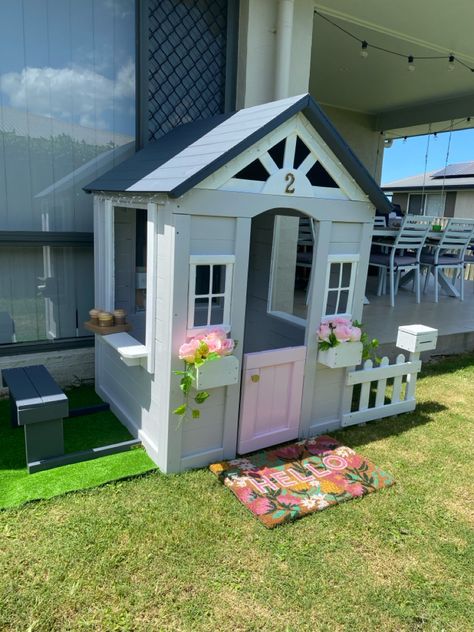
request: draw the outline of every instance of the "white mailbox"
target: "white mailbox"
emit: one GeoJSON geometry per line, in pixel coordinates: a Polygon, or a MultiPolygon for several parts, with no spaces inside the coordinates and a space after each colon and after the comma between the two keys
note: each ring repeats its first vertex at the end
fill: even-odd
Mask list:
{"type": "Polygon", "coordinates": [[[433,328],[418,324],[413,325],[399,326],[396,345],[397,347],[413,353],[418,353],[435,349],[437,344],[438,330],[433,328]]]}

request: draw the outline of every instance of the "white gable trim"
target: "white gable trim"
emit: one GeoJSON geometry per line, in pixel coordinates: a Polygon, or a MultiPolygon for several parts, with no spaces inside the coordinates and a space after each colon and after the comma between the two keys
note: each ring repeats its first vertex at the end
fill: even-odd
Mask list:
{"type": "Polygon", "coordinates": [[[288,171],[301,180],[296,184],[299,196],[332,199],[349,199],[366,202],[367,196],[353,179],[303,115],[299,113],[225,165],[195,187],[202,189],[215,189],[287,195],[283,181],[288,171]],[[312,187],[305,175],[317,160],[319,161],[338,185],[340,189],[328,187],[312,187]],[[233,176],[257,159],[261,160],[271,177],[265,182],[238,179],[233,176]],[[310,149],[310,153],[297,170],[291,167],[297,135],[310,149]],[[283,169],[279,169],[267,151],[286,138],[287,140],[283,169]],[[269,184],[271,178],[276,181],[269,184]]]}

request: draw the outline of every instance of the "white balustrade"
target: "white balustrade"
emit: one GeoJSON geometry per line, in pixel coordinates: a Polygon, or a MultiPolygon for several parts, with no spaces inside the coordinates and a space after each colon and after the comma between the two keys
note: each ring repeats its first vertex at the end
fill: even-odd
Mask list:
{"type": "Polygon", "coordinates": [[[418,325],[400,327],[398,333],[397,346],[410,352],[407,361],[404,354],[399,354],[394,364],[390,364],[388,357],[383,357],[379,365],[375,367],[372,360],[366,360],[361,368],[347,371],[346,380],[346,385],[350,387],[360,385],[360,391],[356,397],[352,387],[352,397],[346,398],[347,410],[342,413],[342,426],[348,426],[415,410],[416,404],[416,387],[417,375],[421,369],[420,352],[435,349],[437,340],[437,330],[418,325]],[[394,380],[388,388],[387,380],[394,380]]]}

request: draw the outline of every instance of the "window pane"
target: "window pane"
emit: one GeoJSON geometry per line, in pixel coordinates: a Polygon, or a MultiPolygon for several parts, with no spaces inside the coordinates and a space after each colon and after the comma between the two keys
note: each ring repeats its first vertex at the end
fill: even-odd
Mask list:
{"type": "Polygon", "coordinates": [[[198,298],[195,300],[194,319],[194,326],[206,326],[208,323],[208,314],[209,298],[198,298]]]}
{"type": "MultiPolygon", "coordinates": [[[[0,42],[0,230],[93,232],[92,197],[83,191],[84,186],[135,152],[135,84],[134,75],[135,43],[135,0],[29,0],[22,2],[0,2],[0,25],[4,26],[0,42]]],[[[88,318],[87,311],[94,306],[93,248],[18,247],[5,250],[2,245],[0,277],[11,267],[10,281],[2,286],[0,311],[6,311],[15,323],[17,341],[32,341],[91,334],[81,327],[88,318]],[[3,259],[7,250],[11,252],[6,269],[3,259]]]]}
{"type": "Polygon", "coordinates": [[[213,265],[213,273],[212,294],[223,294],[225,289],[225,285],[226,265],[213,265]]]}
{"type": "Polygon", "coordinates": [[[410,194],[409,199],[409,203],[408,212],[411,214],[422,214],[422,204],[423,196],[420,194],[410,194]]]}
{"type": "Polygon", "coordinates": [[[342,267],[342,280],[341,287],[348,288],[350,284],[352,265],[354,264],[350,263],[344,263],[342,267]]]}
{"type": "Polygon", "coordinates": [[[211,313],[211,317],[210,324],[215,325],[224,324],[223,320],[224,318],[224,297],[218,297],[212,299],[211,313]]]}
{"type": "Polygon", "coordinates": [[[340,272],[341,264],[339,263],[332,263],[330,269],[329,284],[329,288],[337,288],[339,287],[340,277],[340,272]]]}
{"type": "Polygon", "coordinates": [[[340,293],[338,309],[338,313],[340,314],[344,314],[348,312],[348,302],[349,292],[348,290],[344,290],[340,292],[340,293]]]}
{"type": "Polygon", "coordinates": [[[196,278],[195,293],[197,296],[201,295],[205,295],[209,294],[210,274],[210,265],[197,265],[196,268],[196,278]]]}
{"type": "Polygon", "coordinates": [[[0,250],[0,343],[27,342],[91,335],[82,327],[94,302],[93,281],[93,262],[90,248],[65,248],[45,246],[24,248],[3,246],[0,250]]]}
{"type": "Polygon", "coordinates": [[[329,291],[327,300],[326,311],[326,315],[332,315],[336,313],[336,309],[338,293],[337,291],[329,291]]]}

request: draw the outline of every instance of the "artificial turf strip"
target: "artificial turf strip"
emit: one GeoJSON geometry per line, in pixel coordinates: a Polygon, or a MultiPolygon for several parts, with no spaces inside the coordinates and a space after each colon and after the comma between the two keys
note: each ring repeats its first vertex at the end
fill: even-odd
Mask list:
{"type": "MultiPolygon", "coordinates": [[[[135,448],[128,451],[32,474],[27,473],[25,458],[24,435],[23,428],[10,428],[9,400],[0,400],[0,509],[16,507],[28,501],[50,498],[69,492],[94,487],[112,481],[141,474],[157,468],[142,448],[135,448]]],[[[64,420],[64,432],[65,452],[68,453],[126,441],[132,438],[129,432],[109,410],[89,415],[64,420]]],[[[71,409],[101,402],[91,387],[81,387],[67,391],[71,409]]]]}

